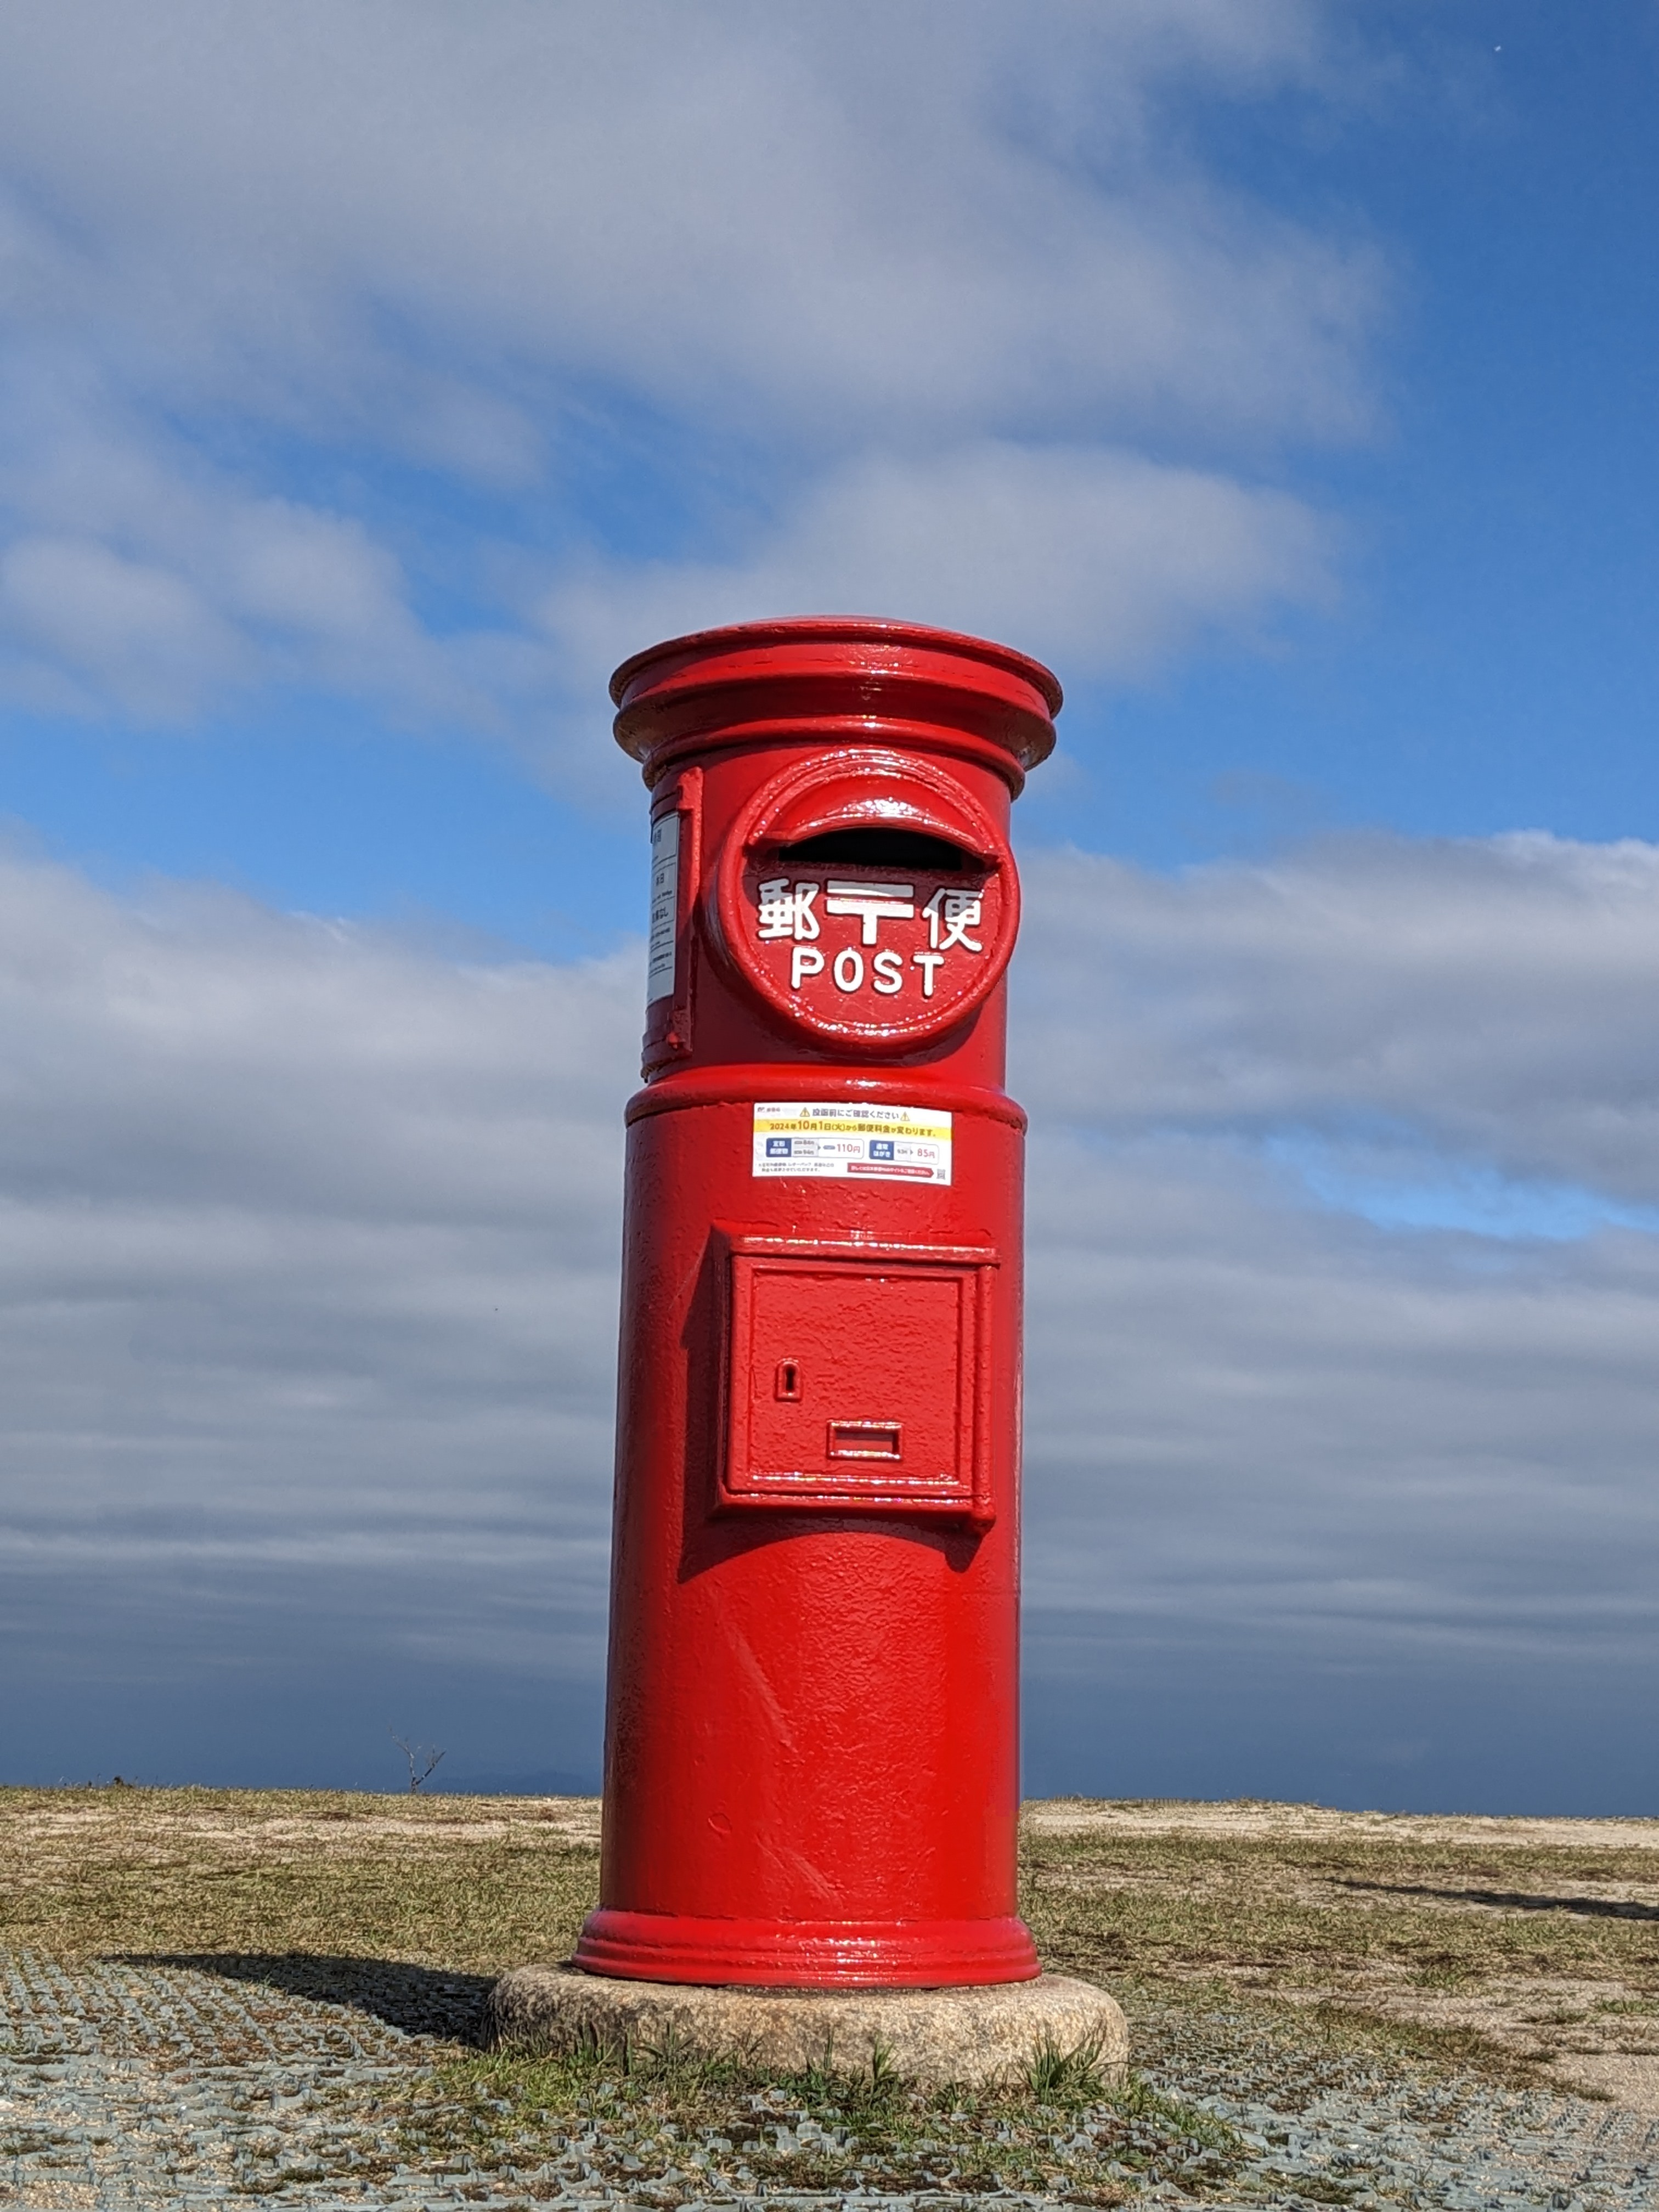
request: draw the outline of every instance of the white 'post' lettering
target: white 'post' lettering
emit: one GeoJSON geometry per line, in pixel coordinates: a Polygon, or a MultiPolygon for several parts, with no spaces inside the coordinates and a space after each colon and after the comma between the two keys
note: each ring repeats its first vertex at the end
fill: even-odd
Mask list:
{"type": "Polygon", "coordinates": [[[944,957],[943,952],[918,951],[912,955],[913,963],[923,969],[923,996],[930,999],[934,994],[936,969],[943,963],[944,957]]]}
{"type": "Polygon", "coordinates": [[[879,994],[896,995],[902,987],[902,969],[900,956],[890,948],[875,952],[872,961],[873,989],[879,994]]]}
{"type": "MultiPolygon", "coordinates": [[[[862,954],[854,947],[844,947],[836,954],[832,969],[833,980],[837,988],[846,994],[859,990],[863,982],[865,971],[862,954]]],[[[822,968],[822,955],[817,964],[822,968]]]]}
{"type": "Polygon", "coordinates": [[[792,948],[791,963],[791,988],[798,990],[805,976],[821,973],[824,966],[824,955],[813,945],[797,944],[792,948]]]}

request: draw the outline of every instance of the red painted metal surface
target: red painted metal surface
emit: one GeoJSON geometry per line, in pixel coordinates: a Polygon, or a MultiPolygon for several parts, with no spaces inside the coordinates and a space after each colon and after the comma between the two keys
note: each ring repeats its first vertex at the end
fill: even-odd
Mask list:
{"type": "Polygon", "coordinates": [[[641,762],[652,797],[653,905],[643,1090],[630,1103],[602,1888],[574,1956],[595,1973],[673,1981],[809,1986],[933,1986],[1027,1979],[1038,1962],[1017,1909],[1018,1455],[1024,1116],[1004,1093],[1005,972],[1018,921],[1007,813],[1027,769],[1051,750],[1060,687],[1036,663],[982,641],[875,620],[807,619],[746,625],[674,641],[628,661],[613,679],[618,740],[641,762]]]}

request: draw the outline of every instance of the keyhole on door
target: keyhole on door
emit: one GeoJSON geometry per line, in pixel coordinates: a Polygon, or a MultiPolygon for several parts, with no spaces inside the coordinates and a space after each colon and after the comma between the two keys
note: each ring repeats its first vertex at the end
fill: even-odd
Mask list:
{"type": "Polygon", "coordinates": [[[800,1373],[797,1362],[786,1359],[778,1364],[775,1380],[775,1396],[780,1401],[799,1402],[801,1396],[800,1373]]]}

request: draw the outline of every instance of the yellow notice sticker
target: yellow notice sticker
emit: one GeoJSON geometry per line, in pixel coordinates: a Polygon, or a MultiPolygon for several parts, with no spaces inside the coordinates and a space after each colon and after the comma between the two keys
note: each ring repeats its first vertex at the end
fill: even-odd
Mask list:
{"type": "Polygon", "coordinates": [[[834,1177],[951,1184],[952,1160],[952,1115],[930,1109],[842,1102],[758,1103],[753,1108],[752,1174],[757,1177],[834,1177]]]}

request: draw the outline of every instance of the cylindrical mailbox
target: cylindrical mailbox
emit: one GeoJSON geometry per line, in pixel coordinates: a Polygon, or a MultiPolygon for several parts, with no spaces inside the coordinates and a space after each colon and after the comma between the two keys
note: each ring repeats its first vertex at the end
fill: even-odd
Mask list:
{"type": "Polygon", "coordinates": [[[613,678],[618,742],[641,762],[652,797],[653,894],[643,1089],[629,1105],[601,1904],[583,1929],[575,1963],[598,1974],[685,1983],[915,1987],[1022,1981],[1039,1970],[1016,1899],[1023,1115],[1005,1093],[1005,981],[1019,913],[1007,817],[1026,770],[1051,750],[1060,689],[1045,668],[995,644],[892,622],[800,618],[679,638],[630,659],[613,678]]]}

